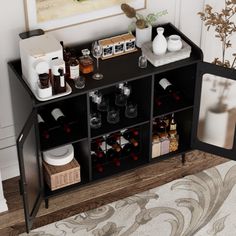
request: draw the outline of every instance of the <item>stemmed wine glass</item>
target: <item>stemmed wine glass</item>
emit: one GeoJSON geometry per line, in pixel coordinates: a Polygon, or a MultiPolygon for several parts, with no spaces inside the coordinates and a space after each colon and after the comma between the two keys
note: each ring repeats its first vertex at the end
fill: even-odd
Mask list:
{"type": "Polygon", "coordinates": [[[102,48],[98,41],[95,41],[92,45],[92,55],[96,58],[97,62],[97,74],[96,72],[93,76],[93,79],[97,80],[101,80],[103,77],[104,76],[100,73],[99,72],[99,58],[101,57],[102,53],[102,48]]]}

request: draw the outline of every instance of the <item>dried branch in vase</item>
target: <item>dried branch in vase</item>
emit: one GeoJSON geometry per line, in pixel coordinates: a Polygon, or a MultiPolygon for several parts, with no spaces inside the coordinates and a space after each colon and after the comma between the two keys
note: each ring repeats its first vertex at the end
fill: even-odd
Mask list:
{"type": "MultiPolygon", "coordinates": [[[[208,32],[210,28],[215,28],[215,35],[216,39],[220,40],[221,44],[222,52],[222,57],[220,58],[216,57],[212,63],[221,66],[233,69],[236,69],[236,53],[232,53],[233,59],[231,63],[226,57],[226,51],[232,47],[231,38],[236,31],[236,26],[234,17],[236,17],[236,0],[225,0],[224,4],[224,8],[219,12],[213,11],[213,7],[210,5],[206,5],[204,11],[198,13],[200,16],[202,21],[204,21],[208,32]]],[[[223,112],[228,110],[227,102],[229,91],[231,87],[232,83],[226,79],[221,81],[215,80],[212,81],[214,89],[213,91],[218,92],[218,101],[216,107],[218,112],[223,112]]]]}
{"type": "Polygon", "coordinates": [[[224,8],[219,12],[214,12],[212,6],[208,5],[205,6],[204,12],[200,12],[198,13],[203,21],[205,22],[205,26],[206,26],[208,31],[211,27],[215,28],[215,33],[216,31],[215,37],[221,41],[222,47],[222,58],[215,58],[213,62],[215,64],[220,66],[224,66],[224,67],[236,69],[236,53],[232,54],[234,58],[231,64],[230,60],[227,60],[225,57],[227,49],[232,47],[232,45],[230,39],[236,31],[236,27],[235,23],[232,18],[236,15],[236,0],[225,0],[224,8]]]}

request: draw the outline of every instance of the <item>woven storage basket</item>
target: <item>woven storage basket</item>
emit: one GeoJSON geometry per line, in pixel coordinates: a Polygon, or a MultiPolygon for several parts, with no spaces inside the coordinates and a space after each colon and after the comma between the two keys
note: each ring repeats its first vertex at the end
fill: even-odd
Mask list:
{"type": "Polygon", "coordinates": [[[45,180],[51,190],[55,190],[69,185],[77,183],[81,181],[80,174],[80,166],[78,162],[74,159],[71,162],[65,165],[61,166],[54,166],[50,165],[43,161],[44,175],[45,180]]]}

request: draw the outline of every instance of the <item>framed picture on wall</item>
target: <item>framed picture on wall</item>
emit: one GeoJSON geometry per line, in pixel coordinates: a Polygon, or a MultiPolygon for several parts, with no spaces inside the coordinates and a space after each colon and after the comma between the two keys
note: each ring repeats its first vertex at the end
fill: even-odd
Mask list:
{"type": "Polygon", "coordinates": [[[120,14],[123,14],[119,6],[124,2],[129,4],[136,9],[142,9],[146,8],[146,0],[24,0],[25,13],[26,21],[26,30],[32,30],[38,28],[40,28],[46,31],[57,29],[74,25],[104,18],[120,14]]]}

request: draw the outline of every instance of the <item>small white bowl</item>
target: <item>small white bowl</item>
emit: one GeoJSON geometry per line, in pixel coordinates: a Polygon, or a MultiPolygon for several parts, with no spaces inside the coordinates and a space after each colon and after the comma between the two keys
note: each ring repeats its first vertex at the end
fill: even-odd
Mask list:
{"type": "Polygon", "coordinates": [[[167,43],[167,47],[168,51],[172,52],[179,51],[182,47],[182,41],[180,36],[178,35],[172,35],[170,36],[169,37],[167,43]]]}

